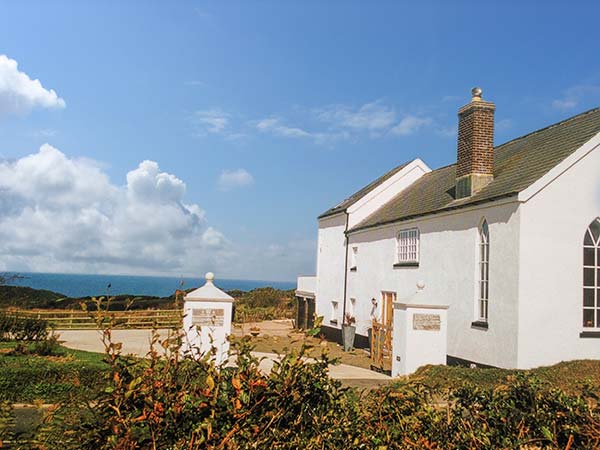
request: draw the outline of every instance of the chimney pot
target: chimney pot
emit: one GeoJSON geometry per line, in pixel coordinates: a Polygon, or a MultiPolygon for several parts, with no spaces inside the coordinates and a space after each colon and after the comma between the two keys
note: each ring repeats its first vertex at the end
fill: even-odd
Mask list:
{"type": "Polygon", "coordinates": [[[471,89],[472,98],[471,101],[478,101],[482,100],[482,96],[483,92],[481,88],[479,87],[475,87],[471,89]]]}

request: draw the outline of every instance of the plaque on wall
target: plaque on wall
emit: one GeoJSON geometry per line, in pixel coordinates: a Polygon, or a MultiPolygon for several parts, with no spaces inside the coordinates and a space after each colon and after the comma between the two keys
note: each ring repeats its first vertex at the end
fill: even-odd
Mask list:
{"type": "Polygon", "coordinates": [[[413,314],[413,330],[419,330],[436,331],[440,330],[441,322],[440,315],[436,314],[413,314]]]}
{"type": "Polygon", "coordinates": [[[224,326],[224,309],[210,308],[203,308],[201,309],[192,309],[192,324],[198,326],[224,326]]]}

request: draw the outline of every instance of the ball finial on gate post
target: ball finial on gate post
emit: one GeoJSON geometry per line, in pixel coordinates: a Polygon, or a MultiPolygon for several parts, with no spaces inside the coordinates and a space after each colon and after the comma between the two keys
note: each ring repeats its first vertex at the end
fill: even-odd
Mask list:
{"type": "Polygon", "coordinates": [[[205,274],[205,278],[208,283],[212,283],[214,280],[215,277],[213,272],[208,272],[205,274]]]}

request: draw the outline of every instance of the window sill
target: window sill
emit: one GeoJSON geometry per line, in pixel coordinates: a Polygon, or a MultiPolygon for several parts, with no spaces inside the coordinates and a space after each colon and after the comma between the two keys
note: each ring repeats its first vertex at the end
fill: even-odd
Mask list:
{"type": "Polygon", "coordinates": [[[488,328],[488,322],[482,321],[475,321],[471,323],[471,327],[474,328],[482,329],[487,330],[488,328]]]}
{"type": "Polygon", "coordinates": [[[419,262],[414,261],[412,262],[404,262],[396,263],[392,266],[395,268],[408,267],[417,267],[419,266],[419,262]]]}
{"type": "Polygon", "coordinates": [[[335,320],[330,320],[329,323],[333,325],[338,325],[338,321],[334,319],[335,320]]]}
{"type": "Polygon", "coordinates": [[[579,336],[581,337],[579,338],[600,338],[600,331],[582,331],[579,336]]]}
{"type": "Polygon", "coordinates": [[[357,267],[351,267],[349,270],[352,272],[356,272],[357,271],[357,267]]]}

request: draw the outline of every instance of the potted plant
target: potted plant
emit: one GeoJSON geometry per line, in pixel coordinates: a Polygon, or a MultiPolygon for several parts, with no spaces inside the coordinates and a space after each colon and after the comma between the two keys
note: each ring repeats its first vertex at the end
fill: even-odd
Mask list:
{"type": "Polygon", "coordinates": [[[342,327],[342,332],[343,348],[345,352],[351,351],[354,345],[356,327],[355,326],[356,321],[354,317],[350,313],[346,313],[344,319],[342,327]]]}

